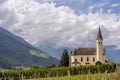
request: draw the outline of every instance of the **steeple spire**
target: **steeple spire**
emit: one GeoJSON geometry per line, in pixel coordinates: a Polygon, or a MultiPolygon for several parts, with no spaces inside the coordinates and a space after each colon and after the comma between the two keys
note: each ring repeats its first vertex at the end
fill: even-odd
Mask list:
{"type": "Polygon", "coordinates": [[[97,38],[96,40],[103,40],[100,27],[99,28],[97,38]]]}

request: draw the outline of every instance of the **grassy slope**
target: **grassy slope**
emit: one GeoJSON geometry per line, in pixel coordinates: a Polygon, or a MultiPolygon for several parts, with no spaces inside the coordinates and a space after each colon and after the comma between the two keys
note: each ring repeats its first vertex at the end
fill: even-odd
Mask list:
{"type": "Polygon", "coordinates": [[[39,52],[33,49],[32,49],[28,51],[31,53],[29,54],[36,56],[45,58],[49,58],[49,55],[44,53],[39,52]]]}

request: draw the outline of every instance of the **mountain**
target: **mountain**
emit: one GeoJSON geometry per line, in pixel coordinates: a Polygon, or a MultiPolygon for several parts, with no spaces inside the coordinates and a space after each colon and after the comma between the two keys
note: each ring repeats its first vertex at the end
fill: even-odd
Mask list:
{"type": "Polygon", "coordinates": [[[106,50],[106,58],[109,59],[113,60],[115,63],[120,64],[120,49],[117,49],[115,45],[110,45],[112,46],[105,46],[106,50]]]}
{"type": "MultiPolygon", "coordinates": [[[[39,46],[39,49],[43,50],[45,52],[47,53],[49,52],[49,55],[53,56],[54,57],[60,60],[62,56],[62,53],[63,53],[64,49],[67,49],[69,51],[69,53],[74,49],[71,49],[71,48],[66,48],[66,47],[63,47],[63,48],[54,48],[49,45],[47,45],[45,48],[44,46],[39,46]]],[[[70,54],[69,55],[70,55],[70,54]]]]}
{"type": "Polygon", "coordinates": [[[57,64],[58,62],[58,60],[52,57],[40,50],[26,42],[25,40],[17,36],[16,36],[8,31],[2,28],[0,28],[0,66],[1,68],[10,69],[14,67],[21,66],[30,67],[34,65],[35,64],[39,64],[41,66],[49,66],[53,64],[57,64]]]}

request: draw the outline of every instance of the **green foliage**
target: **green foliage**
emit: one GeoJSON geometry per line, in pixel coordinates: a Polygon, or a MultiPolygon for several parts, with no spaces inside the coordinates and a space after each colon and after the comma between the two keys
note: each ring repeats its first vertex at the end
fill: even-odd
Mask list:
{"type": "Polygon", "coordinates": [[[48,67],[46,68],[52,68],[57,66],[54,64],[48,67]]]}
{"type": "Polygon", "coordinates": [[[101,65],[102,63],[99,61],[98,60],[95,64],[97,65],[101,65]]]}
{"type": "Polygon", "coordinates": [[[63,75],[61,76],[65,76],[69,73],[67,73],[69,69],[71,75],[85,74],[89,74],[89,73],[93,74],[98,73],[107,73],[105,72],[109,73],[114,72],[116,69],[116,64],[112,63],[110,64],[95,65],[88,66],[84,66],[72,67],[60,67],[46,68],[38,68],[38,65],[37,68],[35,64],[35,68],[34,68],[27,70],[20,70],[8,71],[0,72],[0,78],[11,77],[15,79],[17,78],[21,78],[23,75],[25,79],[36,78],[43,78],[47,76],[54,77],[59,76],[63,75]]]}
{"type": "Polygon", "coordinates": [[[32,68],[35,69],[39,69],[40,68],[38,64],[35,64],[35,66],[34,64],[32,68]]]}
{"type": "Polygon", "coordinates": [[[65,66],[65,67],[69,66],[69,58],[68,51],[65,49],[63,52],[62,57],[60,61],[60,66],[65,66]]]}

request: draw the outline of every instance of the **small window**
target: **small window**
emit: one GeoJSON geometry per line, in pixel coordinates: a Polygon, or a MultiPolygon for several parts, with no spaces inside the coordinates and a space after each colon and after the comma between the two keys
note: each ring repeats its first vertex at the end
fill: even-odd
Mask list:
{"type": "Polygon", "coordinates": [[[81,63],[83,61],[83,57],[81,57],[81,63]]]}
{"type": "Polygon", "coordinates": [[[100,45],[100,42],[99,43],[100,45]]]}
{"type": "Polygon", "coordinates": [[[75,59],[75,63],[77,60],[78,59],[75,59]]]}
{"type": "Polygon", "coordinates": [[[89,61],[89,57],[87,57],[87,63],[89,61]]]}
{"type": "Polygon", "coordinates": [[[95,57],[93,57],[93,62],[95,62],[95,57]]]}

